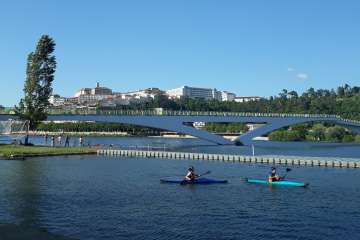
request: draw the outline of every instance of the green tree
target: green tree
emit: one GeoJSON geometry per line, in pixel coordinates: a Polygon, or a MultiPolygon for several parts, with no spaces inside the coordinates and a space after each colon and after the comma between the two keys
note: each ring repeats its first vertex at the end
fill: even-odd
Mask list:
{"type": "Polygon", "coordinates": [[[325,125],[319,124],[315,124],[311,130],[310,129],[311,136],[312,136],[314,140],[321,141],[325,139],[325,135],[326,129],[324,126],[325,125]]]}
{"type": "Polygon", "coordinates": [[[269,139],[269,140],[274,141],[285,141],[288,139],[285,139],[286,130],[279,130],[272,132],[268,135],[269,139]]]}
{"type": "Polygon", "coordinates": [[[24,97],[21,99],[18,107],[16,107],[16,112],[21,118],[30,122],[30,128],[32,129],[41,121],[47,119],[46,110],[49,105],[48,99],[52,93],[52,83],[54,79],[54,75],[56,68],[56,60],[53,54],[55,47],[55,41],[47,35],[43,35],[37,43],[36,50],[28,55],[27,61],[26,78],[24,86],[24,97]]]}
{"type": "Polygon", "coordinates": [[[291,127],[292,130],[297,132],[296,135],[302,140],[304,140],[306,136],[308,127],[308,124],[298,124],[291,127]]]}
{"type": "Polygon", "coordinates": [[[343,137],[342,142],[346,142],[346,143],[350,142],[354,142],[355,140],[355,136],[351,134],[347,134],[343,137]]]}
{"type": "Polygon", "coordinates": [[[346,130],[344,128],[336,126],[332,127],[329,127],[326,132],[325,134],[326,140],[330,141],[341,142],[343,139],[346,133],[346,130]]]}

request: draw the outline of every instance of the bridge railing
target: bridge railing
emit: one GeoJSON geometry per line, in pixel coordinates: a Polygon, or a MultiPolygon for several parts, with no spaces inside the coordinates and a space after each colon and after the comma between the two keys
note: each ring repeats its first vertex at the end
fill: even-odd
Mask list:
{"type": "Polygon", "coordinates": [[[360,125],[360,121],[356,120],[347,119],[341,118],[339,119],[344,122],[349,123],[360,125]]]}
{"type": "Polygon", "coordinates": [[[360,124],[360,121],[356,120],[344,119],[338,115],[328,114],[308,114],[280,113],[262,113],[240,112],[229,112],[207,111],[184,111],[162,110],[110,110],[88,109],[73,109],[69,110],[57,109],[49,109],[48,112],[49,114],[58,115],[114,115],[137,116],[226,116],[234,116],[257,117],[269,117],[286,118],[290,117],[309,118],[329,118],[355,124],[360,124]]]}

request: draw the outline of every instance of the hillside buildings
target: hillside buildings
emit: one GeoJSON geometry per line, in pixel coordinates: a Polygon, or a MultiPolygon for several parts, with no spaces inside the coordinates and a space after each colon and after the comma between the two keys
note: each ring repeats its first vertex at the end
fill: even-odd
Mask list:
{"type": "Polygon", "coordinates": [[[158,88],[149,88],[142,90],[121,93],[115,92],[111,89],[106,87],[101,86],[98,82],[94,88],[83,88],[76,92],[74,96],[68,98],[57,95],[53,95],[49,99],[50,104],[56,108],[68,108],[72,109],[77,108],[113,107],[120,106],[129,105],[133,103],[144,103],[153,99],[158,95],[166,95],[170,99],[190,98],[194,99],[199,98],[207,100],[230,101],[242,102],[255,101],[259,100],[261,97],[238,97],[233,93],[226,91],[219,91],[214,88],[204,88],[185,86],[165,91],[163,91],[158,88]]]}

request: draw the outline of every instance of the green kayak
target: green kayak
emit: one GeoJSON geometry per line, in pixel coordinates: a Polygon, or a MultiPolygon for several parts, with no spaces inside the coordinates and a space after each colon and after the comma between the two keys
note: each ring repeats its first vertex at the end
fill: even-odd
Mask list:
{"type": "Polygon", "coordinates": [[[310,184],[307,183],[299,182],[284,180],[272,182],[266,181],[268,180],[254,179],[247,179],[245,180],[249,183],[262,184],[270,185],[283,186],[300,187],[306,187],[310,184]]]}

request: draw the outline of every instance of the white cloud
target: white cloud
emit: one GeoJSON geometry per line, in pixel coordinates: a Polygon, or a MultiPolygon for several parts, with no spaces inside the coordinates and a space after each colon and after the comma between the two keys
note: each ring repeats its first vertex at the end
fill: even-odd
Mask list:
{"type": "Polygon", "coordinates": [[[296,70],[292,67],[288,67],[287,70],[288,72],[292,72],[296,70]]]}
{"type": "Polygon", "coordinates": [[[288,66],[287,71],[291,74],[289,75],[293,75],[296,79],[301,80],[303,81],[308,79],[310,78],[309,74],[302,72],[299,71],[295,68],[291,66],[288,66]]]}
{"type": "Polygon", "coordinates": [[[307,80],[309,77],[309,75],[305,73],[299,73],[296,75],[297,79],[302,80],[307,80]]]}

